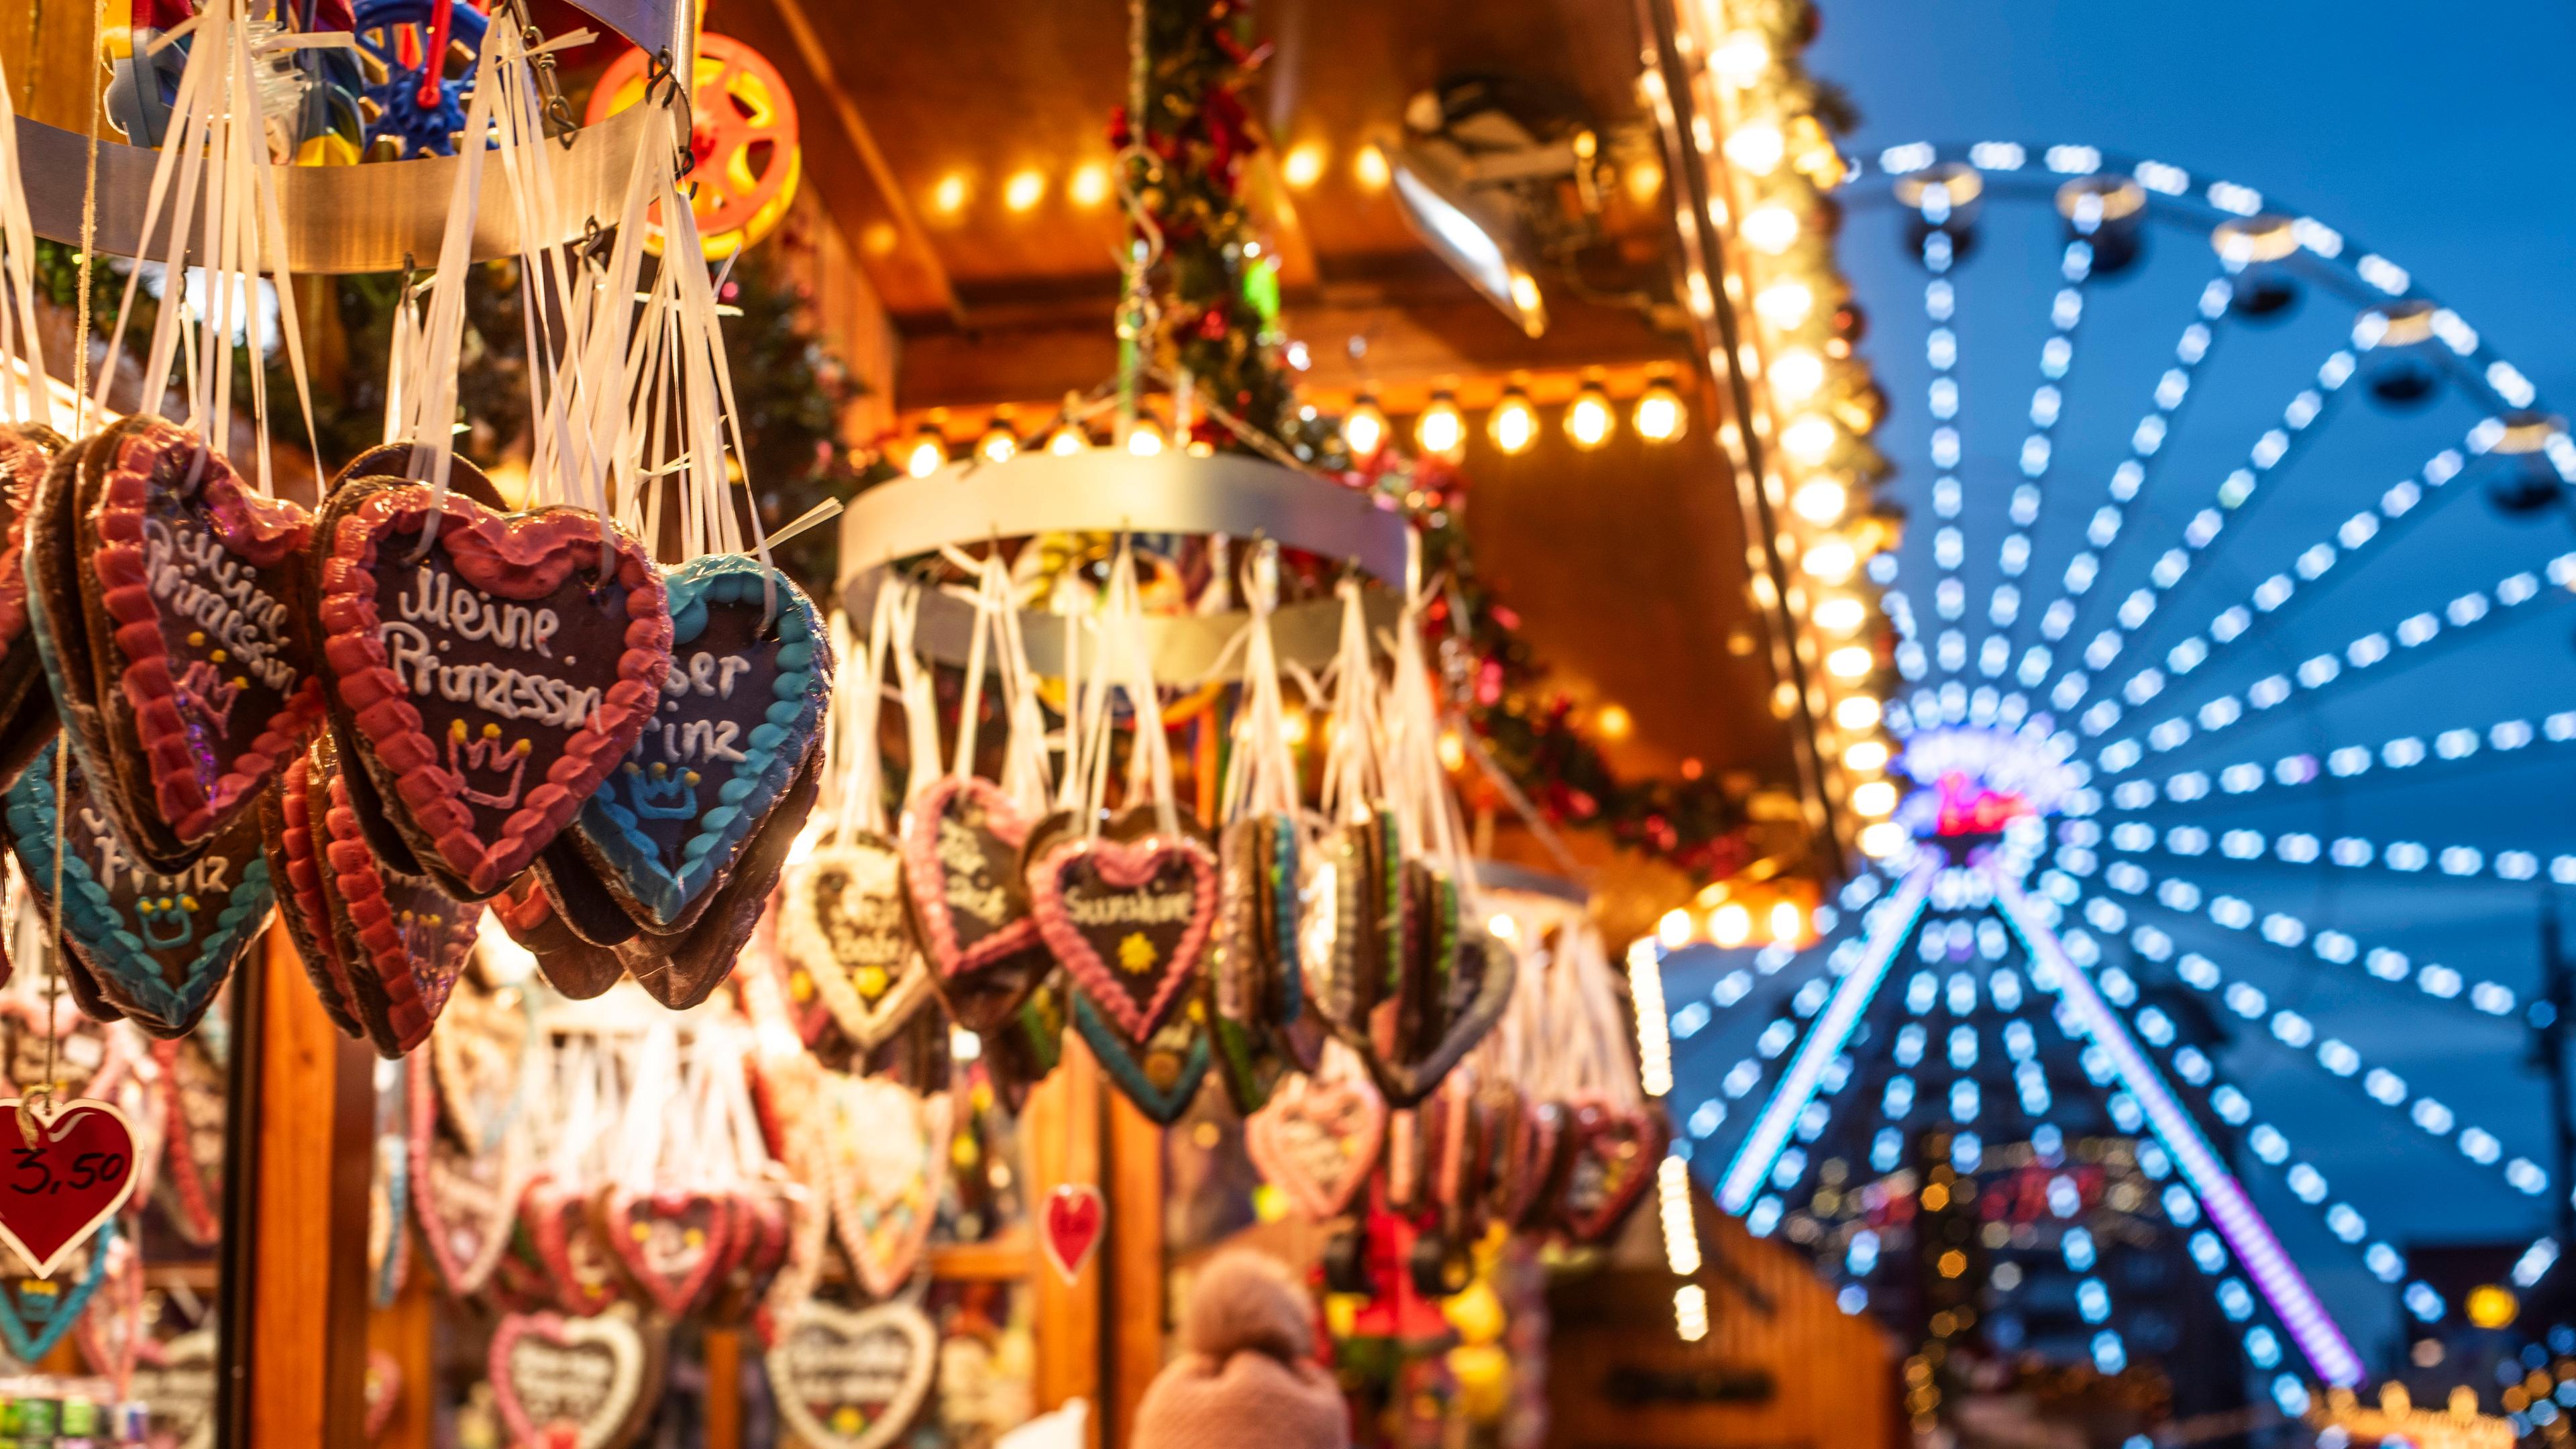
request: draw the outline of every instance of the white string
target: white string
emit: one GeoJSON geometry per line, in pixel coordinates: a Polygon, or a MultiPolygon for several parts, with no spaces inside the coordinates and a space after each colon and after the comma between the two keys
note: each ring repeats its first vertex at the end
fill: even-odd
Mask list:
{"type": "Polygon", "coordinates": [[[1229,822],[1257,813],[1296,817],[1299,809],[1298,770],[1289,742],[1271,619],[1277,598],[1277,546],[1264,539],[1254,553],[1248,603],[1251,617],[1243,632],[1242,688],[1233,731],[1234,739],[1222,791],[1222,819],[1229,822]]]}
{"type": "Polygon", "coordinates": [[[48,378],[33,288],[35,239],[25,197],[16,138],[16,116],[5,69],[0,69],[0,415],[49,427],[55,424],[56,412],[48,378]]]}
{"type": "Polygon", "coordinates": [[[1345,579],[1338,591],[1343,607],[1337,654],[1329,670],[1333,699],[1323,779],[1322,802],[1327,819],[1338,823],[1361,818],[1383,791],[1381,758],[1383,743],[1378,686],[1359,583],[1345,579]]]}

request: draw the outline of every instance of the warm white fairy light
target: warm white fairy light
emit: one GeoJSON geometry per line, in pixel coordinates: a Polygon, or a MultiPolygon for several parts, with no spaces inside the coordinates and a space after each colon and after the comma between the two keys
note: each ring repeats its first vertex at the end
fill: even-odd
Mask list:
{"type": "Polygon", "coordinates": [[[1674,1296],[1677,1335],[1683,1342],[1698,1342],[1705,1339],[1710,1329],[1709,1309],[1704,1288],[1695,1282],[1677,1286],[1674,1296]]]}
{"type": "Polygon", "coordinates": [[[1658,1099],[1669,1094],[1673,1086],[1671,1042],[1665,1004],[1657,939],[1643,936],[1630,944],[1625,958],[1636,1024],[1640,1085],[1647,1095],[1658,1099]]]}
{"type": "Polygon", "coordinates": [[[1692,1204],[1687,1162],[1679,1155],[1667,1155],[1657,1168],[1659,1218],[1668,1265],[1675,1277],[1689,1278],[1701,1271],[1702,1259],[1692,1204]]]}

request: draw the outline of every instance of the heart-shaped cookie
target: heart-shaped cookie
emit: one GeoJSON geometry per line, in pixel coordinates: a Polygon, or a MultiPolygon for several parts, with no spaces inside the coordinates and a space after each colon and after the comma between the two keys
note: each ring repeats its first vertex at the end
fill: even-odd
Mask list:
{"type": "Polygon", "coordinates": [[[956,1099],[946,1091],[924,1096],[883,1077],[838,1079],[834,1090],[838,1118],[831,1131],[832,1199],[837,1228],[860,1283],[872,1298],[890,1298],[912,1277],[926,1245],[948,1166],[956,1099]]]}
{"type": "MultiPolygon", "coordinates": [[[[280,921],[308,980],[334,1026],[349,1038],[363,1037],[366,1031],[356,1012],[347,965],[339,955],[323,883],[322,837],[314,804],[317,798],[312,770],[314,752],[328,732],[316,731],[316,742],[290,761],[275,790],[266,793],[262,806],[263,844],[280,921]]],[[[327,811],[326,794],[319,797],[327,811]]]]}
{"type": "Polygon", "coordinates": [[[588,1000],[603,994],[625,976],[625,966],[614,950],[583,940],[562,921],[539,880],[532,876],[524,878],[490,903],[489,907],[511,938],[536,957],[539,969],[556,992],[573,1000],[588,1000]]]}
{"type": "Polygon", "coordinates": [[[148,1406],[146,1442],[153,1449],[215,1449],[219,1344],[216,1329],[208,1325],[182,1333],[155,1347],[147,1346],[133,1377],[131,1398],[148,1406]]]}
{"type": "Polygon", "coordinates": [[[1263,1176],[1311,1220],[1326,1221],[1348,1211],[1378,1160],[1390,1115],[1383,1097],[1365,1074],[1356,1071],[1328,1072],[1321,1076],[1298,1074],[1286,1078],[1265,1107],[1246,1120],[1246,1149],[1263,1176]]]}
{"type": "Polygon", "coordinates": [[[958,1022],[972,1030],[986,1030],[1008,1018],[1053,967],[1027,909],[1020,857],[1035,820],[994,783],[975,777],[947,776],[933,782],[907,805],[900,827],[907,903],[916,941],[934,968],[933,984],[958,1022]]]}
{"type": "Polygon", "coordinates": [[[652,1304],[669,1319],[683,1318],[701,1301],[736,1247],[733,1203],[728,1195],[704,1191],[638,1191],[611,1185],[599,1195],[600,1228],[610,1248],[652,1304]]]}
{"type": "Polygon", "coordinates": [[[85,984],[115,1011],[158,1037],[182,1036],[202,1018],[230,973],[261,936],[272,902],[270,874],[256,813],[238,813],[192,863],[171,874],[156,869],[125,850],[89,777],[75,758],[57,761],[58,743],[44,747],[4,798],[9,843],[48,920],[55,919],[51,890],[59,878],[63,897],[59,917],[64,943],[85,969],[85,984]],[[68,846],[56,867],[56,839],[68,846]],[[64,794],[55,794],[59,772],[64,794]]]}
{"type": "Polygon", "coordinates": [[[86,1312],[78,1319],[74,1340],[91,1371],[113,1383],[126,1383],[134,1370],[146,1332],[143,1318],[145,1283],[140,1252],[130,1237],[117,1235],[104,1245],[104,1276],[86,1312]]]}
{"type": "Polygon", "coordinates": [[[1543,1218],[1549,1189],[1555,1183],[1561,1160],[1564,1112],[1556,1103],[1525,1096],[1504,1082],[1489,1082],[1480,1089],[1488,1096],[1488,1112],[1495,1125],[1494,1163],[1491,1170],[1488,1205],[1491,1216],[1516,1230],[1533,1226],[1543,1218]]]}
{"type": "Polygon", "coordinates": [[[493,1148],[465,1145],[439,1129],[430,1062],[424,1054],[406,1063],[407,1089],[411,1105],[409,1168],[411,1198],[427,1249],[450,1293],[462,1299],[484,1289],[509,1246],[521,1188],[527,1174],[524,1127],[514,1122],[493,1148]]]}
{"type": "Polygon", "coordinates": [[[1024,1107],[1028,1092],[1054,1070],[1061,1058],[1068,994],[1058,976],[1043,977],[1009,1016],[978,1034],[980,1057],[989,1083],[1006,1111],[1016,1114],[1024,1107]]]}
{"type": "Polygon", "coordinates": [[[929,997],[928,968],[913,942],[904,906],[902,853],[898,844],[885,836],[853,831],[824,846],[785,873],[779,937],[781,951],[790,969],[805,972],[815,996],[847,1036],[863,1050],[871,1050],[893,1035],[929,997]]]}
{"type": "Polygon", "coordinates": [[[1025,868],[1031,915],[1047,945],[1081,993],[1082,1001],[1133,1044],[1149,1039],[1196,980],[1215,923],[1220,871],[1216,854],[1195,837],[1178,831],[1119,838],[1058,832],[1034,849],[1025,868]]]}
{"type": "Polygon", "coordinates": [[[348,770],[341,764],[324,781],[324,806],[320,818],[323,892],[338,954],[347,965],[355,1014],[378,1052],[387,1057],[403,1056],[428,1039],[474,949],[482,905],[454,900],[428,876],[406,876],[384,865],[368,847],[348,785],[348,770]]]}
{"type": "Polygon", "coordinates": [[[784,575],[745,555],[709,555],[692,559],[664,575],[672,633],[671,664],[654,714],[619,767],[590,799],[575,823],[575,835],[601,881],[644,930],[673,935],[692,926],[748,841],[787,798],[789,785],[819,746],[834,664],[818,612],[802,590],[784,575]]]}
{"type": "Polygon", "coordinates": [[[574,1184],[558,1183],[551,1174],[542,1172],[533,1177],[521,1196],[519,1224],[548,1280],[551,1298],[565,1311],[582,1317],[603,1312],[620,1300],[624,1283],[617,1261],[600,1238],[593,1195],[574,1184]]]}
{"type": "Polygon", "coordinates": [[[228,1107],[228,1071],[215,1043],[204,1028],[188,1037],[155,1042],[152,1051],[166,1102],[169,1127],[158,1197],[180,1238],[194,1246],[210,1246],[220,1241],[228,1107]]]}
{"type": "Polygon", "coordinates": [[[1663,1114],[1653,1107],[1621,1107],[1596,1098],[1569,1103],[1565,1133],[1564,1158],[1555,1208],[1555,1219],[1577,1243],[1596,1243],[1612,1235],[1651,1185],[1670,1142],[1670,1127],[1663,1114]]]}
{"type": "Polygon", "coordinates": [[[19,1363],[36,1364],[74,1330],[108,1275],[109,1250],[118,1242],[117,1224],[111,1216],[88,1243],[69,1249],[64,1259],[54,1265],[54,1276],[40,1276],[14,1249],[0,1250],[0,1342],[19,1363]]]}
{"type": "Polygon", "coordinates": [[[504,1131],[514,1122],[522,1106],[523,1062],[535,1026],[517,988],[485,986],[470,973],[463,976],[429,1045],[434,1081],[446,1123],[464,1142],[486,1149],[497,1147],[504,1131]]]}
{"type": "Polygon", "coordinates": [[[822,751],[809,751],[785,795],[737,855],[730,877],[716,885],[697,922],[681,935],[642,932],[614,949],[629,974],[651,997],[672,1010],[685,1010],[705,1001],[726,979],[771,908],[777,880],[820,790],[822,751]]]}
{"type": "Polygon", "coordinates": [[[1322,841],[1303,888],[1305,904],[1299,950],[1308,1002],[1335,1031],[1346,1034],[1364,1029],[1376,1004],[1391,992],[1400,973],[1402,894],[1400,837],[1392,811],[1380,807],[1330,830],[1322,841]]]}
{"type": "Polygon", "coordinates": [[[1072,1017],[1076,1028],[1113,1083],[1143,1115],[1159,1125],[1170,1126],[1189,1110],[1212,1065],[1203,999],[1190,995],[1183,1009],[1166,1015],[1142,1043],[1132,1044],[1120,1029],[1107,1021],[1088,993],[1074,992],[1072,1017]]]}
{"type": "Polygon", "coordinates": [[[613,1312],[583,1319],[548,1313],[506,1315],[494,1330],[486,1366],[496,1405],[514,1445],[548,1449],[622,1449],[641,1433],[659,1396],[661,1356],[657,1341],[625,1314],[613,1312]]]}
{"type": "Polygon", "coordinates": [[[5,788],[57,727],[50,691],[37,686],[42,668],[29,628],[27,578],[24,561],[29,516],[46,473],[65,440],[41,425],[0,423],[0,788],[5,788]]]}
{"type": "Polygon", "coordinates": [[[1230,1099],[1242,1115],[1258,1110],[1290,1066],[1311,1067],[1312,1061],[1297,1061],[1291,1039],[1304,1015],[1304,994],[1297,947],[1299,856],[1295,821],[1270,813],[1232,822],[1220,837],[1220,905],[1216,938],[1206,971],[1211,1043],[1230,1099]]]}
{"type": "Polygon", "coordinates": [[[528,868],[631,751],[654,711],[669,670],[671,627],[660,576],[639,544],[604,521],[567,507],[503,516],[471,498],[385,478],[343,481],[325,508],[319,613],[335,718],[354,741],[391,818],[426,869],[455,895],[478,900],[497,893],[528,868]]]}
{"type": "Polygon", "coordinates": [[[30,613],[74,754],[95,783],[96,796],[131,852],[164,871],[178,870],[219,835],[279,773],[321,716],[322,699],[305,618],[306,561],[313,520],[301,505],[256,494],[196,434],[158,418],[137,415],[57,457],[32,516],[28,541],[30,613]]]}
{"type": "Polygon", "coordinates": [[[799,1440],[820,1449],[883,1449],[907,1429],[926,1401],[936,1373],[938,1334],[928,1317],[910,1302],[883,1303],[855,1312],[810,1300],[766,1355],[765,1365],[780,1414],[799,1440]]]}
{"type": "MultiPolygon", "coordinates": [[[[1391,1105],[1406,1106],[1422,1101],[1498,1022],[1510,1004],[1518,965],[1517,954],[1481,927],[1471,925],[1453,936],[1456,947],[1437,946],[1436,955],[1451,962],[1452,969],[1413,989],[1400,989],[1395,999],[1383,1004],[1369,1032],[1345,1034],[1359,1050],[1391,1105]],[[1424,1019],[1418,1028],[1407,1028],[1401,1013],[1417,1001],[1424,1019]],[[1390,1039],[1409,1035],[1422,1044],[1412,1054],[1402,1054],[1390,1039]],[[1396,1031],[1386,1030],[1387,1007],[1399,1014],[1396,1031]]],[[[1407,969],[1430,976],[1435,968],[1417,963],[1407,969]]]]}

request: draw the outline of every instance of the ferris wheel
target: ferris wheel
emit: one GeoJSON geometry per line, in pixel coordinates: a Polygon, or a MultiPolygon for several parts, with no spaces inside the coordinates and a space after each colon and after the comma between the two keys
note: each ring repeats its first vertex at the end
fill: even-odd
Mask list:
{"type": "Polygon", "coordinates": [[[1663,966],[1683,1148],[1724,1209],[1811,1252],[1847,1311],[1878,1311],[1918,1347],[1905,1372],[1918,1429],[2002,1362],[2051,1357],[2115,1377],[2143,1358],[2179,1366],[2214,1342],[2241,1360],[2236,1383],[2295,1418],[2335,1391],[2402,1374],[2468,1386],[2521,1433],[2568,1434],[2556,1404],[2519,1380],[2576,1350],[2576,1332],[2436,1283],[2409,1252],[2423,1242],[2507,1245],[2492,1285],[2508,1303],[2545,1297],[2572,1218],[2548,1060],[2569,989],[2557,975],[2553,894],[2576,883],[2576,533],[2568,500],[2576,450],[2527,377],[2388,257],[2250,187],[2080,145],[1897,146],[1859,163],[1842,201],[1841,260],[1875,326],[1862,345],[1893,405],[1879,434],[1903,541],[1869,565],[1882,594],[1896,806],[1869,871],[1817,916],[1813,946],[1675,953],[1663,966]],[[2464,1316],[2510,1334],[2475,1372],[2420,1345],[2464,1316]]]}

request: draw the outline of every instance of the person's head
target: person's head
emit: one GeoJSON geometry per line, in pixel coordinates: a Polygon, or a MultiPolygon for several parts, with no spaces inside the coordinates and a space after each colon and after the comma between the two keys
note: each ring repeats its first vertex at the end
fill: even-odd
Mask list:
{"type": "Polygon", "coordinates": [[[1284,1267],[1265,1255],[1241,1249],[1222,1252],[1202,1267],[1191,1286],[1179,1329],[1183,1353],[1158,1375],[1140,1404],[1131,1449],[1344,1449],[1349,1443],[1347,1411],[1329,1373],[1314,1360],[1315,1333],[1312,1303],[1284,1267]]]}

